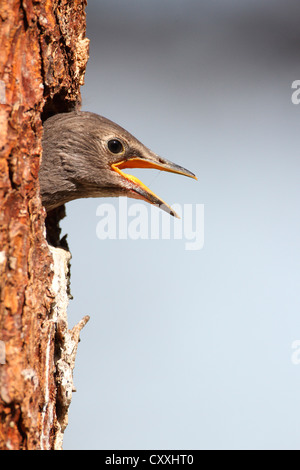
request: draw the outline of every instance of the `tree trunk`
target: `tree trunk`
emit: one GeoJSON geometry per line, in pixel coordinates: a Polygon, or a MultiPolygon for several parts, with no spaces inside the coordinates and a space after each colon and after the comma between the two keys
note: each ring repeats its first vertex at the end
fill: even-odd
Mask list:
{"type": "Polygon", "coordinates": [[[85,12],[86,0],[0,0],[0,241],[0,449],[59,449],[62,445],[62,437],[67,421],[67,414],[73,389],[72,374],[80,329],[86,323],[87,317],[69,332],[67,325],[66,309],[68,301],[68,270],[70,255],[60,242],[58,222],[64,213],[63,207],[48,216],[48,236],[56,246],[50,247],[45,238],[45,214],[39,195],[38,176],[41,154],[42,121],[57,112],[66,112],[80,105],[80,86],[83,82],[88,53],[89,40],[85,38],[85,12]]]}

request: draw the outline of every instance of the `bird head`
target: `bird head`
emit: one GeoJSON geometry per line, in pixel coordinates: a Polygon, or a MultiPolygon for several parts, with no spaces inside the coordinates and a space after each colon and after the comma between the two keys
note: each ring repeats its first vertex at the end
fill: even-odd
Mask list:
{"type": "Polygon", "coordinates": [[[182,167],[160,157],[146,147],[127,131],[113,122],[96,114],[88,112],[71,112],[53,116],[44,122],[43,145],[43,156],[39,175],[42,199],[47,210],[51,210],[71,200],[84,197],[123,196],[144,200],[159,207],[172,215],[176,215],[172,208],[161,199],[137,178],[122,171],[127,168],[151,168],[183,175],[197,179],[194,174],[182,167]]]}

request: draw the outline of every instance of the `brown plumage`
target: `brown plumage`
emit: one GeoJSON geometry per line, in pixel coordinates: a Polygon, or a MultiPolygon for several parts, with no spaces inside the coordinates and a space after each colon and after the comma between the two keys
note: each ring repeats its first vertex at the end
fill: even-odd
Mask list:
{"type": "Polygon", "coordinates": [[[121,196],[126,196],[145,200],[160,207],[171,214],[176,215],[168,205],[136,178],[120,171],[124,168],[154,168],[196,178],[193,173],[169,161],[158,156],[146,147],[127,131],[111,121],[94,113],[77,111],[53,116],[44,122],[43,142],[43,154],[39,177],[42,200],[47,212],[74,199],[90,197],[121,196]]]}

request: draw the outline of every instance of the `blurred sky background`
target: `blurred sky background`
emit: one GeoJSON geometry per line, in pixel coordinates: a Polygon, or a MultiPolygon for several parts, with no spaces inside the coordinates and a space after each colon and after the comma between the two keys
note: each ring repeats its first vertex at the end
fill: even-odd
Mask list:
{"type": "MultiPolygon", "coordinates": [[[[300,78],[300,3],[295,0],[221,0],[150,0],[90,0],[87,9],[87,35],[91,41],[85,85],[82,89],[84,109],[106,116],[124,127],[155,152],[195,172],[199,181],[167,173],[147,170],[132,172],[168,203],[205,204],[205,242],[202,250],[186,251],[184,240],[99,240],[96,235],[98,204],[109,202],[118,207],[118,199],[91,199],[75,201],[67,205],[67,218],[61,223],[72,253],[71,288],[74,297],[69,306],[70,328],[87,313],[92,317],[82,332],[75,370],[76,392],[73,396],[64,443],[64,449],[300,449],[300,366],[292,362],[293,342],[300,339],[300,239],[299,201],[300,197],[300,107],[291,103],[291,83],[300,78]]],[[[128,206],[137,202],[129,199],[128,206]]]]}

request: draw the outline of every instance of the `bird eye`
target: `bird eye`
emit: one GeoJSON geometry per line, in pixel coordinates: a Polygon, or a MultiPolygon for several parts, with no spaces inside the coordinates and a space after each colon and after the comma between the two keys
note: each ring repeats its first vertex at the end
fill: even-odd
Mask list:
{"type": "Polygon", "coordinates": [[[109,140],[107,144],[108,146],[108,148],[112,153],[117,154],[123,152],[124,148],[122,143],[119,140],[115,139],[111,139],[113,140],[109,140]]]}

